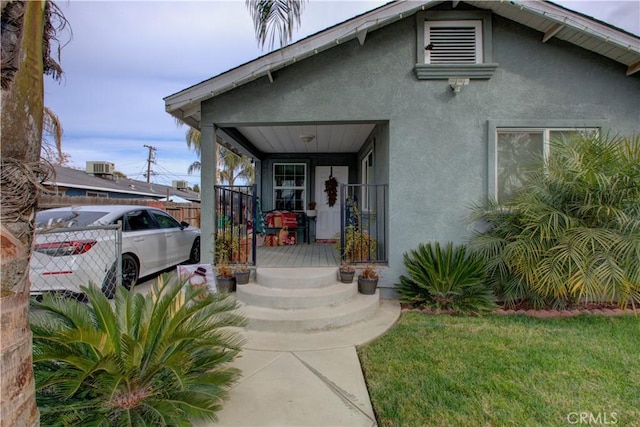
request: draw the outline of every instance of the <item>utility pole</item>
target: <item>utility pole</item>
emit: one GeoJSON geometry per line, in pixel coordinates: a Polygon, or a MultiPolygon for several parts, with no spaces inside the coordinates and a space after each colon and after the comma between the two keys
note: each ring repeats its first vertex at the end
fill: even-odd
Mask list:
{"type": "Polygon", "coordinates": [[[149,152],[148,151],[147,166],[147,174],[146,172],[147,183],[150,183],[151,169],[151,164],[156,162],[155,161],[155,157],[156,147],[151,146],[145,144],[144,147],[148,148],[149,152]]]}

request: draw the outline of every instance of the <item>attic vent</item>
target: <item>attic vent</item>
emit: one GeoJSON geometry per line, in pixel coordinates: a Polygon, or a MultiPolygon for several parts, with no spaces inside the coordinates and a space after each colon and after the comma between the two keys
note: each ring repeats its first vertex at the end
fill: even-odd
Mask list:
{"type": "Polygon", "coordinates": [[[473,64],[483,62],[481,34],[482,21],[425,21],[425,40],[426,46],[425,63],[436,64],[473,64]]]}
{"type": "Polygon", "coordinates": [[[173,188],[175,188],[179,190],[187,190],[188,188],[188,181],[178,180],[173,180],[172,183],[173,188]]]}
{"type": "Polygon", "coordinates": [[[99,175],[111,175],[114,173],[115,167],[114,163],[101,161],[86,161],[86,172],[90,174],[99,175]]]}

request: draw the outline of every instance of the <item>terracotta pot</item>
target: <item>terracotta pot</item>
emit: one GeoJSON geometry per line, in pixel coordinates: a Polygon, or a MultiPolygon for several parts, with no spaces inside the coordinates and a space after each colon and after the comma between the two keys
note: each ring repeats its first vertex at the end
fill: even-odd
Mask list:
{"type": "Polygon", "coordinates": [[[348,271],[340,270],[339,273],[340,277],[340,281],[343,283],[352,283],[355,273],[355,271],[348,271]]]}
{"type": "Polygon", "coordinates": [[[236,292],[236,277],[229,277],[231,278],[216,276],[216,287],[218,292],[225,293],[236,292]]]}
{"type": "Polygon", "coordinates": [[[378,279],[366,279],[358,276],[358,291],[362,294],[371,295],[375,294],[377,287],[378,279]]]}

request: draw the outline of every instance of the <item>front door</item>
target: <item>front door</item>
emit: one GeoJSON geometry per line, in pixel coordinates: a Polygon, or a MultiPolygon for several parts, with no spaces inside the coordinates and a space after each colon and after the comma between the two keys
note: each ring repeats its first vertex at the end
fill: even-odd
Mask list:
{"type": "Polygon", "coordinates": [[[349,175],[348,166],[317,166],[315,169],[315,195],[317,204],[316,233],[316,239],[336,239],[340,230],[340,224],[341,206],[340,193],[333,207],[329,207],[327,196],[325,192],[325,181],[327,181],[332,172],[339,184],[347,184],[349,175]]]}

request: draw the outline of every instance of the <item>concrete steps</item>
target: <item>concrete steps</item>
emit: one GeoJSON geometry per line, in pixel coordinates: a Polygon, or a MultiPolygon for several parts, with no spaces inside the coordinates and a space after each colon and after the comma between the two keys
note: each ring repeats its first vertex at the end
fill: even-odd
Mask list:
{"type": "Polygon", "coordinates": [[[337,279],[337,268],[257,268],[255,276],[257,280],[246,285],[237,285],[236,297],[241,305],[241,311],[249,320],[247,330],[274,332],[302,332],[330,330],[345,327],[370,318],[375,315],[380,306],[379,291],[374,295],[363,295],[358,293],[356,280],[351,284],[340,283],[337,279]]]}

